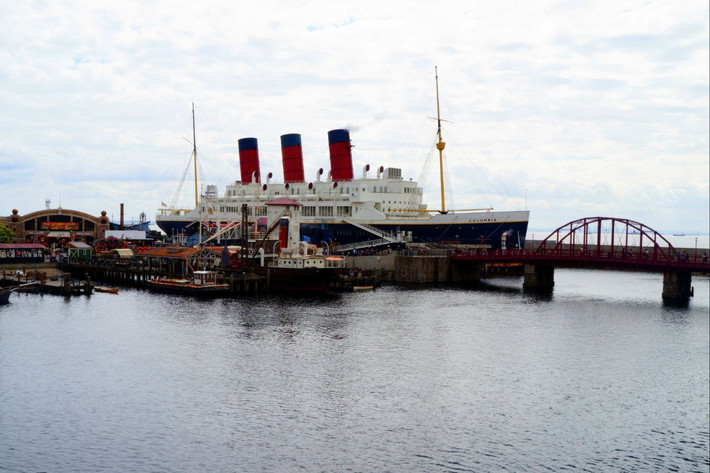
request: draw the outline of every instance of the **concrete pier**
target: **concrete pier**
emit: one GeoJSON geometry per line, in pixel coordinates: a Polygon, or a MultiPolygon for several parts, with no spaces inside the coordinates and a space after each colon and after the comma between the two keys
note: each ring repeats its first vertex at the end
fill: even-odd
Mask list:
{"type": "Polygon", "coordinates": [[[448,281],[449,258],[440,256],[397,256],[395,263],[395,281],[407,283],[435,283],[448,281]]]}
{"type": "Polygon", "coordinates": [[[663,286],[662,299],[669,301],[687,301],[693,294],[693,290],[691,284],[691,271],[674,270],[664,272],[663,281],[663,286]]]}
{"type": "Polygon", "coordinates": [[[544,265],[525,264],[524,275],[523,288],[526,289],[544,291],[549,291],[553,289],[554,285],[554,266],[544,265]]]}

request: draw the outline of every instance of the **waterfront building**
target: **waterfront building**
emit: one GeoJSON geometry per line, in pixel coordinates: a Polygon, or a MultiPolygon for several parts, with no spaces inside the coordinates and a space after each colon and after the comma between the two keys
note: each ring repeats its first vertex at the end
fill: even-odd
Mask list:
{"type": "Polygon", "coordinates": [[[16,233],[15,243],[40,243],[48,246],[54,243],[65,243],[69,241],[83,241],[90,244],[96,240],[105,238],[106,231],[110,229],[110,223],[105,211],[101,211],[101,216],[97,217],[75,210],[64,209],[60,207],[55,209],[46,209],[21,215],[17,209],[13,209],[12,214],[3,224],[16,233]]]}

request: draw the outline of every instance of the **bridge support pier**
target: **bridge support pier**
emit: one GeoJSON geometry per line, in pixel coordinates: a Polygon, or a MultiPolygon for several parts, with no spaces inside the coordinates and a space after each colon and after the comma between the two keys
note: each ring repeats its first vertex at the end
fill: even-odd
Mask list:
{"type": "Polygon", "coordinates": [[[691,272],[686,270],[673,270],[664,272],[662,297],[664,300],[675,301],[687,301],[693,294],[691,283],[691,272]]]}
{"type": "Polygon", "coordinates": [[[465,264],[451,264],[450,266],[449,281],[453,283],[476,283],[480,282],[481,276],[485,269],[485,264],[473,262],[469,262],[465,264]]]}
{"type": "Polygon", "coordinates": [[[554,266],[544,265],[525,264],[523,288],[528,289],[544,291],[550,291],[554,286],[554,266]]]}

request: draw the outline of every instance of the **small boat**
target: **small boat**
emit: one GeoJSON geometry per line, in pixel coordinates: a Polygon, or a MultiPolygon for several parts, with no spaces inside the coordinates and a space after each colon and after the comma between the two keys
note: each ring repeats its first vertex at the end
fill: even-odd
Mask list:
{"type": "Polygon", "coordinates": [[[363,292],[370,291],[374,289],[374,286],[370,285],[371,286],[353,286],[353,292],[363,292]]]}
{"type": "Polygon", "coordinates": [[[0,305],[6,304],[9,303],[9,298],[12,292],[16,290],[18,286],[10,286],[12,287],[0,288],[0,305]]]}
{"type": "Polygon", "coordinates": [[[217,283],[217,273],[214,271],[198,270],[193,272],[192,278],[188,279],[154,279],[148,281],[148,287],[152,290],[159,292],[182,295],[209,297],[222,295],[226,295],[229,291],[229,285],[217,283]]]}
{"type": "Polygon", "coordinates": [[[119,290],[119,288],[112,288],[101,286],[95,286],[94,289],[97,292],[114,294],[118,294],[119,290]]]}

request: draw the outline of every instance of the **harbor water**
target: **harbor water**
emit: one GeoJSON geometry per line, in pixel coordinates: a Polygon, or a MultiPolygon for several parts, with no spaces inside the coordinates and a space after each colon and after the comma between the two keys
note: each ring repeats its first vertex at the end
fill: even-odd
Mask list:
{"type": "Polygon", "coordinates": [[[108,471],[163,472],[180,471],[433,472],[544,471],[709,471],[710,283],[707,277],[693,276],[695,295],[685,307],[663,305],[661,274],[558,269],[552,296],[523,293],[521,278],[489,279],[476,288],[412,288],[393,286],[323,298],[267,296],[202,301],[123,287],[119,293],[68,297],[13,293],[8,305],[0,306],[0,472],[108,471]]]}

